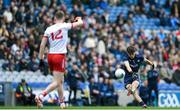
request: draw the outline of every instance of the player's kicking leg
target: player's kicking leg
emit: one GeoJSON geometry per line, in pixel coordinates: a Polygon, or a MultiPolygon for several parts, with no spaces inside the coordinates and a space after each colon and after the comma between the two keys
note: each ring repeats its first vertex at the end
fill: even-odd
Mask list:
{"type": "Polygon", "coordinates": [[[131,93],[132,85],[131,84],[127,84],[126,89],[127,87],[128,92],[127,96],[129,96],[133,93],[131,93]]]}
{"type": "Polygon", "coordinates": [[[61,87],[62,84],[61,84],[64,80],[64,76],[63,75],[65,74],[62,74],[59,72],[54,71],[53,74],[53,78],[54,76],[53,81],[49,86],[48,84],[48,86],[41,94],[35,97],[35,102],[36,100],[37,106],[38,108],[42,108],[43,106],[43,98],[49,93],[57,88],[57,87],[61,87]]]}
{"type": "Polygon", "coordinates": [[[137,100],[142,107],[147,108],[146,104],[145,104],[139,95],[138,92],[137,87],[138,89],[139,83],[136,79],[135,82],[134,80],[131,86],[131,92],[135,100],[137,100]]]}

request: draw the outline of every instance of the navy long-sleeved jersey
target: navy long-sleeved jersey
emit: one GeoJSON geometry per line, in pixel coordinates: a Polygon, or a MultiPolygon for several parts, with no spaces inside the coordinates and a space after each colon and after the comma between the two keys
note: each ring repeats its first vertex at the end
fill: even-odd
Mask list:
{"type": "Polygon", "coordinates": [[[126,57],[125,56],[124,61],[128,61],[131,68],[133,72],[133,74],[128,72],[127,68],[126,68],[124,64],[122,68],[125,70],[126,75],[125,73],[124,81],[125,87],[126,89],[126,85],[130,84],[134,81],[136,80],[139,81],[139,79],[138,74],[136,74],[138,71],[141,65],[141,63],[142,65],[144,61],[144,57],[142,55],[138,54],[137,53],[133,59],[131,59],[127,54],[126,57]]]}
{"type": "MultiPolygon", "coordinates": [[[[124,61],[128,61],[131,68],[133,72],[137,73],[141,65],[144,61],[144,59],[143,55],[137,54],[136,53],[135,58],[131,59],[127,54],[126,57],[125,56],[124,61]]],[[[123,65],[123,69],[124,69],[127,75],[132,75],[127,73],[129,73],[125,66],[126,65],[123,65]]]]}

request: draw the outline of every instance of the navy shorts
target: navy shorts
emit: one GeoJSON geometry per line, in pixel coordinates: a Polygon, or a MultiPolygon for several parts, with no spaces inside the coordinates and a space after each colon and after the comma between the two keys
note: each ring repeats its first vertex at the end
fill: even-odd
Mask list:
{"type": "Polygon", "coordinates": [[[126,86],[129,84],[133,84],[131,83],[136,80],[137,81],[139,82],[139,78],[138,74],[135,74],[131,76],[125,76],[124,79],[124,85],[127,90],[126,86]]]}

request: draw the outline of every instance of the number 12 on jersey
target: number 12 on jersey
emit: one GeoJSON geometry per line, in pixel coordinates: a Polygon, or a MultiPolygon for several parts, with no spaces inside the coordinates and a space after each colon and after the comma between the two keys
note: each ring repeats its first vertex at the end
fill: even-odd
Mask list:
{"type": "Polygon", "coordinates": [[[58,30],[58,32],[56,34],[52,32],[51,35],[51,37],[53,41],[55,40],[62,39],[63,38],[62,34],[62,30],[58,30]]]}

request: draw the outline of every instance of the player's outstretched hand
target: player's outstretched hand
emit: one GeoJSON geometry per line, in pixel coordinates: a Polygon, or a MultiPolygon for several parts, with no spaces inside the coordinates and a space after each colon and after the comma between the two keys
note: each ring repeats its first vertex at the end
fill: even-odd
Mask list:
{"type": "Polygon", "coordinates": [[[39,67],[40,68],[44,67],[44,62],[41,58],[40,60],[39,67]]]}

